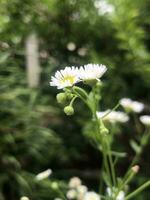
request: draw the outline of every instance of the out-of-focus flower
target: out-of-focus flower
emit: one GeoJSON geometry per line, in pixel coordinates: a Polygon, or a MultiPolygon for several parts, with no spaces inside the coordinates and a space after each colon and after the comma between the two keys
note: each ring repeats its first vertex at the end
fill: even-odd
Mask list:
{"type": "Polygon", "coordinates": [[[85,48],[79,48],[77,52],[79,56],[84,57],[86,55],[87,51],[87,49],[85,48]]]}
{"type": "Polygon", "coordinates": [[[76,188],[81,185],[81,181],[80,178],[76,177],[72,177],[69,182],[69,187],[72,188],[76,188]]]}
{"type": "Polygon", "coordinates": [[[77,192],[77,199],[79,200],[83,200],[84,195],[85,195],[88,190],[88,188],[84,185],[80,185],[76,188],[77,192]]]}
{"type": "Polygon", "coordinates": [[[140,121],[146,126],[150,126],[150,116],[148,115],[144,115],[140,117],[140,121]]]}
{"type": "MultiPolygon", "coordinates": [[[[125,199],[125,195],[124,191],[121,190],[118,194],[116,198],[116,200],[124,200],[125,199]]],[[[115,197],[115,193],[113,192],[112,192],[111,188],[108,187],[106,190],[109,197],[113,197],[114,198],[115,197]]]]}
{"type": "Polygon", "coordinates": [[[73,42],[69,42],[67,45],[67,49],[70,51],[74,51],[76,48],[76,44],[73,42]]]}
{"type": "Polygon", "coordinates": [[[99,15],[110,14],[114,12],[115,8],[113,5],[109,3],[105,0],[96,0],[94,4],[95,7],[97,8],[98,12],[99,15]]]}
{"type": "Polygon", "coordinates": [[[105,121],[107,121],[111,123],[118,123],[116,122],[124,123],[128,121],[129,119],[128,115],[126,113],[119,111],[115,111],[105,110],[107,111],[99,112],[96,113],[98,118],[103,119],[105,121]]]}
{"type": "Polygon", "coordinates": [[[74,85],[75,83],[79,82],[78,72],[78,68],[76,67],[65,67],[65,69],[63,70],[57,71],[54,76],[52,76],[50,84],[51,86],[55,86],[59,89],[65,88],[66,87],[70,87],[74,85]]]}
{"type": "Polygon", "coordinates": [[[63,200],[60,198],[56,198],[53,200],[63,200]]]}
{"type": "Polygon", "coordinates": [[[86,64],[88,65],[84,65],[82,68],[82,65],[79,69],[79,78],[84,81],[86,81],[99,80],[99,78],[101,78],[106,71],[107,69],[105,65],[99,64],[101,65],[97,64],[86,64]]]}
{"type": "Polygon", "coordinates": [[[23,196],[19,199],[22,200],[30,200],[27,196],[23,196]]]}
{"type": "Polygon", "coordinates": [[[92,192],[87,192],[84,196],[83,200],[100,200],[100,196],[96,193],[91,191],[92,192]]]}
{"type": "Polygon", "coordinates": [[[133,111],[132,112],[140,113],[142,110],[143,112],[144,106],[145,105],[137,101],[132,101],[132,100],[128,98],[124,98],[120,100],[120,103],[124,108],[125,109],[129,112],[133,111]]]}
{"type": "Polygon", "coordinates": [[[134,173],[138,173],[139,169],[140,169],[139,165],[136,165],[131,168],[134,173]]]}
{"type": "Polygon", "coordinates": [[[70,189],[67,193],[66,195],[68,199],[75,199],[77,195],[77,191],[74,189],[70,189]]]}
{"type": "Polygon", "coordinates": [[[36,175],[36,180],[38,180],[39,181],[47,178],[51,175],[52,171],[51,169],[48,169],[36,175]]]}

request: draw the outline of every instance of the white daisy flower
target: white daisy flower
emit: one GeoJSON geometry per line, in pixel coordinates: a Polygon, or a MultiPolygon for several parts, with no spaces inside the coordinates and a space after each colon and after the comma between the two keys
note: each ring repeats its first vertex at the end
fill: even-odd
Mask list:
{"type": "Polygon", "coordinates": [[[81,185],[81,181],[80,178],[76,177],[72,177],[69,182],[69,187],[72,188],[76,188],[81,185]]]}
{"type": "Polygon", "coordinates": [[[101,64],[102,65],[96,64],[86,64],[88,65],[84,65],[82,68],[82,65],[79,69],[78,75],[81,80],[86,81],[99,80],[106,71],[107,70],[106,66],[101,64]]]}
{"type": "Polygon", "coordinates": [[[79,77],[77,76],[78,72],[78,68],[76,67],[65,67],[65,69],[63,70],[57,71],[54,76],[52,76],[50,84],[52,86],[56,86],[58,89],[62,89],[66,87],[70,87],[74,85],[75,83],[79,82],[79,77]]]}
{"type": "Polygon", "coordinates": [[[100,200],[100,196],[96,193],[91,191],[92,192],[87,192],[84,197],[83,200],[100,200]]]}
{"type": "Polygon", "coordinates": [[[47,178],[51,175],[52,171],[51,169],[48,169],[36,175],[36,180],[38,180],[39,181],[47,178]]]}
{"type": "Polygon", "coordinates": [[[140,121],[146,126],[150,126],[150,116],[148,115],[144,115],[140,117],[140,121]]]}
{"type": "Polygon", "coordinates": [[[132,100],[128,98],[124,98],[120,100],[120,104],[128,111],[132,111],[138,113],[140,113],[142,110],[143,112],[144,106],[145,105],[137,101],[132,101],[132,100]]]}
{"type": "Polygon", "coordinates": [[[68,191],[66,195],[68,199],[75,199],[77,194],[77,191],[75,189],[72,189],[68,190],[68,191]]]}
{"type": "Polygon", "coordinates": [[[105,121],[107,121],[111,123],[118,123],[116,122],[124,123],[128,121],[129,119],[128,115],[125,113],[120,111],[116,111],[106,110],[107,111],[98,112],[96,113],[98,118],[103,119],[105,121]]]}

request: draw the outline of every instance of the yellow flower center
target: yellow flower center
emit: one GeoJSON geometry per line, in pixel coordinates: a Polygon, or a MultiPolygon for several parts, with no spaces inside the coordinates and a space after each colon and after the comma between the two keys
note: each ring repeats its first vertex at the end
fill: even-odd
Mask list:
{"type": "Polygon", "coordinates": [[[75,80],[75,76],[68,76],[64,77],[61,81],[61,85],[62,84],[66,82],[69,82],[70,84],[74,84],[75,80]]]}

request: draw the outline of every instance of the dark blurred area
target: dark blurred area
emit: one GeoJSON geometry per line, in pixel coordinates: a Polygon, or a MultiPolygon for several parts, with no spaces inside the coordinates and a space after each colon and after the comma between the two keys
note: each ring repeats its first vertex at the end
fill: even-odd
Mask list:
{"type": "MultiPolygon", "coordinates": [[[[0,0],[0,89],[1,93],[0,98],[0,190],[0,200],[16,200],[25,195],[29,196],[31,200],[46,200],[54,199],[56,193],[51,188],[51,180],[61,180],[62,185],[72,176],[79,176],[90,188],[95,188],[99,181],[99,173],[101,166],[101,156],[89,141],[84,132],[85,127],[90,117],[87,110],[80,101],[77,102],[75,115],[72,117],[68,117],[63,113],[63,109],[56,101],[56,95],[59,91],[55,88],[49,86],[50,79],[56,70],[64,68],[66,66],[79,66],[89,63],[101,63],[107,66],[108,70],[103,79],[102,100],[102,110],[115,106],[121,97],[128,97],[132,99],[137,100],[145,104],[145,109],[142,114],[150,114],[150,6],[149,0],[138,0],[136,1],[128,0],[25,0],[0,0]],[[48,168],[52,168],[53,173],[48,181],[37,183],[34,179],[35,175],[48,168]]],[[[129,143],[131,138],[136,138],[137,131],[131,122],[127,124],[116,127],[116,139],[113,144],[114,148],[117,147],[128,153],[128,157],[120,160],[118,168],[118,174],[123,175],[133,157],[134,153],[129,143]]],[[[149,156],[150,146],[146,146],[139,164],[141,169],[139,174],[133,183],[133,187],[143,183],[150,175],[149,169],[150,165],[150,160],[149,156]]],[[[136,200],[149,200],[149,190],[138,196],[136,200]]],[[[144,126],[140,128],[144,132],[144,126]]]]}

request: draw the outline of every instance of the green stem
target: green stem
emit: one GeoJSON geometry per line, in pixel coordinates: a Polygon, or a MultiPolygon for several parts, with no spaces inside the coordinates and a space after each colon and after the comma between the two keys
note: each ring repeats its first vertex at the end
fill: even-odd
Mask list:
{"type": "Polygon", "coordinates": [[[115,171],[113,163],[112,156],[109,148],[108,156],[110,165],[110,166],[112,177],[114,187],[115,185],[116,187],[116,178],[115,171]]]}
{"type": "Polygon", "coordinates": [[[114,108],[109,111],[104,115],[103,114],[102,119],[104,118],[113,111],[117,109],[120,105],[119,102],[114,108]]]}
{"type": "Polygon", "coordinates": [[[139,193],[145,189],[150,186],[150,181],[148,181],[142,185],[134,191],[133,192],[126,196],[125,200],[128,200],[134,197],[139,193]]]}

